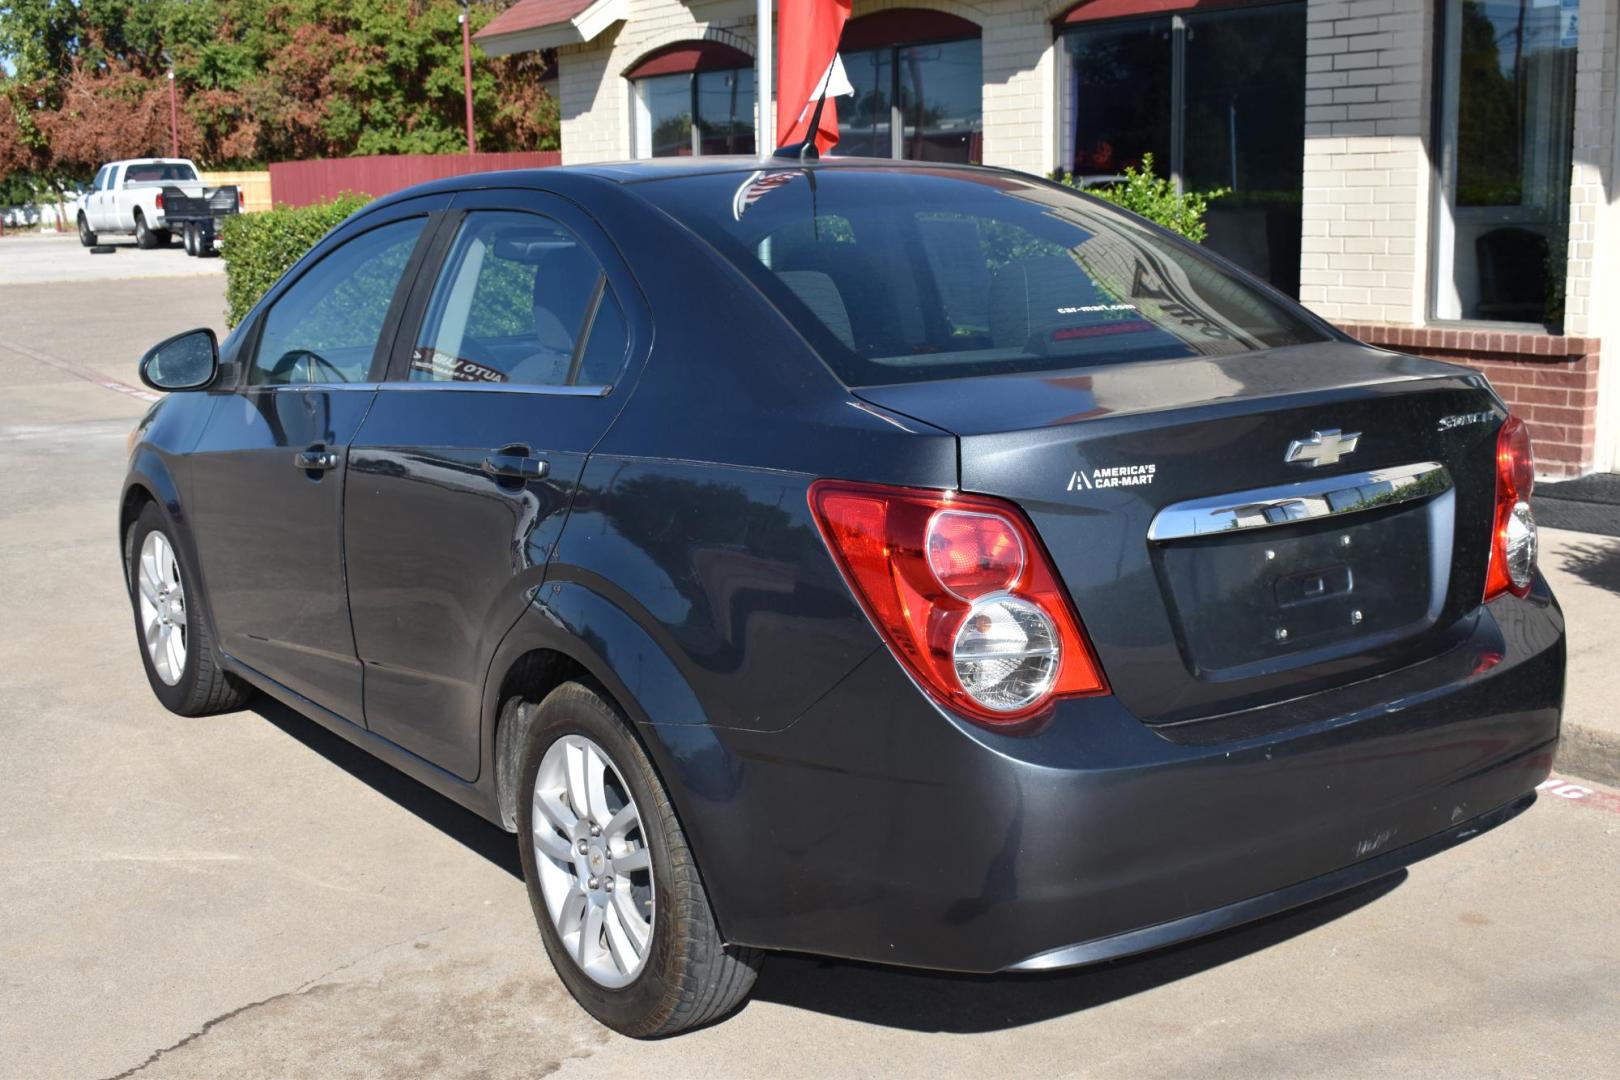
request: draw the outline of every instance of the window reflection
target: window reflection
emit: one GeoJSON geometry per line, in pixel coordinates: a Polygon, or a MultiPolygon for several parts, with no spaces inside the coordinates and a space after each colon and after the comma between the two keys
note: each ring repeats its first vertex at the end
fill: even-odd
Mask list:
{"type": "Polygon", "coordinates": [[[1068,59],[1073,142],[1068,167],[1084,188],[1105,186],[1152,154],[1156,173],[1173,179],[1185,190],[1227,190],[1209,206],[1207,246],[1292,295],[1298,295],[1302,214],[1306,6],[1293,2],[1154,18],[1081,22],[1063,34],[1068,59]]]}
{"type": "Polygon", "coordinates": [[[661,75],[637,79],[634,84],[642,112],[638,151],[643,156],[684,156],[714,154],[747,154],[755,152],[754,112],[755,108],[755,77],[752,69],[732,69],[661,75]]]}
{"type": "Polygon", "coordinates": [[[1573,0],[1450,0],[1446,30],[1447,152],[1452,235],[1450,273],[1441,275],[1438,316],[1558,324],[1563,317],[1563,281],[1571,166],[1576,47],[1573,0]]]}
{"type": "Polygon", "coordinates": [[[890,157],[966,164],[980,160],[982,131],[982,68],[980,40],[970,39],[847,51],[841,54],[855,92],[854,97],[839,102],[840,155],[890,157]]]}

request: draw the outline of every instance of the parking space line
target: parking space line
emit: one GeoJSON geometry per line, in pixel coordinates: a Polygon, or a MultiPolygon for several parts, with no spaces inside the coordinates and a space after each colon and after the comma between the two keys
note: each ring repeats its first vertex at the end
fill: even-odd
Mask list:
{"type": "Polygon", "coordinates": [[[46,365],[78,378],[143,401],[154,402],[161,398],[161,394],[108,377],[82,363],[57,357],[17,343],[0,341],[0,348],[20,356],[46,365]]]}
{"type": "Polygon", "coordinates": [[[1592,784],[1578,782],[1554,773],[1536,788],[1539,794],[1555,797],[1595,809],[1620,814],[1620,792],[1605,789],[1592,784]]]}

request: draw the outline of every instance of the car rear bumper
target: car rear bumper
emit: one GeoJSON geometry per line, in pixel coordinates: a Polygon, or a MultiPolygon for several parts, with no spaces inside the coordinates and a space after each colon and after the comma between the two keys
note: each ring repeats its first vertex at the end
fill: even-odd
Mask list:
{"type": "Polygon", "coordinates": [[[1044,969],[1136,952],[1268,914],[1390,871],[1480,830],[1522,802],[1548,774],[1558,736],[1564,681],[1564,620],[1544,582],[1528,597],[1495,600],[1452,651],[1394,674],[1263,710],[1163,730],[1144,725],[1112,698],[1069,700],[1037,735],[997,736],[939,713],[880,648],[786,731],[762,734],[689,725],[648,727],[648,742],[671,787],[727,940],[745,945],[963,972],[1044,969]]]}
{"type": "Polygon", "coordinates": [[[1533,793],[1427,838],[1298,883],[1214,909],[1135,930],[1052,949],[1011,965],[1007,970],[1029,972],[1058,970],[1134,955],[1255,921],[1355,888],[1470,839],[1517,816],[1536,801],[1533,793]]]}

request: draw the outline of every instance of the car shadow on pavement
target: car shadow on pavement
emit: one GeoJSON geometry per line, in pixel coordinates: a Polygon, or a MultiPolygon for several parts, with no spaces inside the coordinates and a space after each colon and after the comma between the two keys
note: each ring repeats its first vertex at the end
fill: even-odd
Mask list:
{"type": "Polygon", "coordinates": [[[1264,920],[1198,940],[1135,957],[1070,971],[1036,975],[971,976],[926,972],[784,954],[768,956],[755,987],[753,998],[857,1021],[920,1032],[967,1034],[1011,1029],[1099,1007],[1239,959],[1308,932],[1371,903],[1397,888],[1409,876],[1404,869],[1349,891],[1264,920]]]}
{"type": "Polygon", "coordinates": [[[1570,545],[1560,552],[1561,569],[1578,577],[1590,585],[1615,593],[1620,593],[1620,543],[1593,541],[1570,545]]]}
{"type": "Polygon", "coordinates": [[[522,880],[521,861],[512,835],[335,734],[318,723],[269,698],[260,695],[250,709],[295,740],[514,877],[522,880]]]}

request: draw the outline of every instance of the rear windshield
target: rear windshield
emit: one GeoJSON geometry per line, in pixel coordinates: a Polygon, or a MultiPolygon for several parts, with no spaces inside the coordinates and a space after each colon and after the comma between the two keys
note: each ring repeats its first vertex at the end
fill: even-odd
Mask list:
{"type": "Polygon", "coordinates": [[[1103,204],[1058,187],[993,172],[841,167],[810,170],[780,169],[674,178],[645,184],[641,193],[699,234],[756,285],[804,335],[848,385],[861,386],[1000,373],[1070,369],[1108,363],[1227,354],[1324,340],[1324,332],[1299,309],[1254,287],[1220,263],[1103,204]]]}
{"type": "Polygon", "coordinates": [[[195,171],[190,165],[179,163],[144,163],[127,166],[125,176],[125,183],[171,181],[193,181],[197,179],[195,171]]]}

